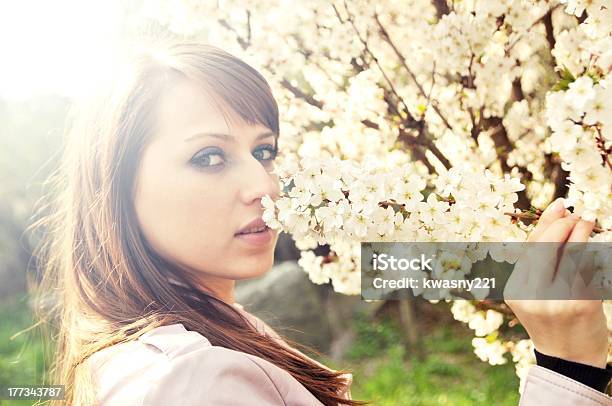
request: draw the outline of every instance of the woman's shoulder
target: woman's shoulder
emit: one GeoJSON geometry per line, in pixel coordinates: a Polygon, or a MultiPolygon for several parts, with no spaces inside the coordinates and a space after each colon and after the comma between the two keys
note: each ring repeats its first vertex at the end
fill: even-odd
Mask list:
{"type": "Polygon", "coordinates": [[[89,362],[96,384],[99,405],[111,405],[128,404],[153,406],[179,403],[188,404],[232,404],[244,402],[251,404],[280,405],[292,402],[311,404],[320,404],[304,387],[287,372],[268,361],[253,355],[213,345],[200,333],[188,331],[182,324],[178,323],[155,328],[143,334],[137,340],[112,346],[93,354],[89,362]]]}
{"type": "Polygon", "coordinates": [[[90,361],[97,389],[97,397],[100,405],[118,405],[123,404],[146,405],[166,405],[181,402],[188,405],[200,402],[213,404],[220,400],[220,396],[226,396],[228,401],[246,393],[252,398],[257,397],[261,404],[282,404],[283,397],[277,386],[283,387],[282,381],[287,379],[282,370],[276,371],[262,359],[256,359],[248,354],[213,345],[201,334],[189,331],[181,324],[174,324],[159,327],[149,331],[134,341],[115,345],[93,355],[90,361]]]}

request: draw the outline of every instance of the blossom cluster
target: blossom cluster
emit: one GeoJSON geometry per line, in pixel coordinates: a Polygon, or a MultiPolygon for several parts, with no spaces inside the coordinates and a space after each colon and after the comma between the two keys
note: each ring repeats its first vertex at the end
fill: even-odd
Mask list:
{"type": "Polygon", "coordinates": [[[264,219],[270,227],[281,230],[291,235],[302,252],[299,262],[314,283],[326,283],[331,280],[335,290],[343,293],[356,294],[360,291],[359,265],[360,241],[428,241],[432,242],[455,241],[525,241],[526,229],[505,213],[515,213],[513,204],[517,199],[517,192],[525,188],[515,177],[497,178],[489,171],[477,174],[454,167],[439,177],[430,185],[422,178],[411,171],[411,165],[393,166],[381,164],[376,157],[369,156],[360,166],[353,161],[334,158],[303,158],[297,166],[292,164],[290,168],[279,166],[275,169],[284,185],[285,194],[275,201],[266,196],[262,200],[265,209],[264,219]],[[312,248],[328,244],[333,254],[326,258],[314,255],[312,248]],[[480,199],[472,198],[477,193],[480,199]]]}
{"type": "MultiPolygon", "coordinates": [[[[574,212],[591,221],[598,220],[604,229],[610,229],[612,225],[612,159],[610,155],[612,142],[612,75],[612,10],[601,1],[588,1],[566,0],[566,11],[580,17],[585,11],[589,17],[583,23],[563,32],[559,37],[553,51],[563,75],[557,86],[546,97],[546,120],[553,133],[549,139],[550,149],[559,155],[563,168],[570,173],[568,178],[571,183],[568,195],[567,204],[574,207],[574,212]]],[[[597,238],[609,240],[611,234],[605,233],[597,238]]]]}

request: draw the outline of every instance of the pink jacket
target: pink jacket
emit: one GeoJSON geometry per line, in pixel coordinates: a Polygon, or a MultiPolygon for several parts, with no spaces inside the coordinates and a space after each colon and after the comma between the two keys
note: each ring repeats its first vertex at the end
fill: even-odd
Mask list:
{"type": "MultiPolygon", "coordinates": [[[[93,355],[89,361],[96,384],[98,405],[103,406],[129,405],[133,406],[202,405],[292,405],[323,405],[311,393],[286,371],[259,357],[213,345],[201,334],[187,330],[181,323],[156,328],[144,334],[136,341],[115,345],[93,355]]],[[[545,368],[536,366],[530,369],[520,402],[521,406],[551,405],[560,406],[596,406],[612,405],[612,399],[604,394],[545,368]]],[[[276,338],[281,339],[268,325],[236,304],[237,308],[250,320],[259,331],[266,332],[276,338]]],[[[350,400],[350,386],[352,375],[348,374],[349,387],[340,395],[350,400]]]]}

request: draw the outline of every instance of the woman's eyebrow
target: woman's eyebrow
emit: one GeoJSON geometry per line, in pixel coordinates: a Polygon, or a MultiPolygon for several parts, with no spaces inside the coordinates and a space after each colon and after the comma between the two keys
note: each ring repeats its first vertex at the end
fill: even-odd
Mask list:
{"type": "MultiPolygon", "coordinates": [[[[229,134],[219,133],[211,133],[201,132],[192,135],[188,137],[183,141],[187,142],[199,138],[208,136],[209,137],[213,137],[226,140],[233,141],[235,140],[235,137],[229,134]]],[[[256,136],[255,141],[269,137],[275,137],[274,133],[270,131],[266,131],[256,136]]]]}

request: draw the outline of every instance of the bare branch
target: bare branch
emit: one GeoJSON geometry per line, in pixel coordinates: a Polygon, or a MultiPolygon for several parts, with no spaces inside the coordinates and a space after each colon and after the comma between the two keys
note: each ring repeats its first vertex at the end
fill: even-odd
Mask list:
{"type": "Polygon", "coordinates": [[[361,123],[366,127],[374,129],[379,129],[379,125],[371,121],[366,119],[367,120],[362,120],[361,123]]]}
{"type": "MultiPolygon", "coordinates": [[[[346,19],[351,25],[358,38],[364,47],[365,51],[373,60],[382,74],[392,93],[401,103],[407,117],[403,118],[404,129],[400,128],[400,133],[397,138],[414,152],[414,157],[425,163],[431,173],[436,173],[435,168],[427,159],[423,151],[417,152],[420,148],[414,148],[415,145],[429,149],[444,166],[449,170],[452,166],[450,162],[439,149],[429,135],[424,119],[416,121],[410,113],[406,104],[396,90],[393,84],[380,64],[377,58],[371,50],[367,42],[361,35],[357,28],[353,18],[348,9],[346,2],[343,3],[347,14],[346,19]],[[408,128],[414,128],[418,130],[418,137],[411,136],[404,130],[408,128]]],[[[423,88],[418,83],[422,96],[428,97],[423,88]]],[[[339,21],[344,21],[335,8],[339,21]]],[[[380,26],[381,24],[377,17],[376,18],[380,26]]],[[[435,71],[431,74],[435,75],[435,71]]]]}
{"type": "Polygon", "coordinates": [[[596,127],[597,134],[596,139],[596,143],[603,162],[603,165],[607,167],[612,170],[612,163],[610,159],[610,156],[612,152],[612,147],[608,147],[606,148],[605,144],[605,140],[602,133],[600,128],[596,127]]]}
{"type": "MultiPolygon", "coordinates": [[[[417,136],[412,135],[405,130],[401,130],[398,136],[398,140],[400,141],[410,149],[414,148],[414,146],[419,146],[431,151],[438,160],[444,165],[446,169],[450,169],[452,166],[450,162],[442,153],[428,135],[425,122],[421,121],[419,123],[420,127],[417,136]]],[[[437,173],[432,164],[431,169],[430,168],[431,173],[437,173]]],[[[425,155],[423,155],[423,159],[428,161],[425,155]]]]}
{"type": "MultiPolygon", "coordinates": [[[[397,102],[394,98],[395,96],[391,90],[384,86],[380,86],[383,90],[383,98],[387,105],[387,110],[389,114],[395,115],[398,117],[402,117],[402,115],[398,109],[397,102]]],[[[359,63],[356,58],[351,58],[351,64],[354,70],[357,74],[363,71],[367,68],[370,69],[370,65],[367,61],[366,55],[364,50],[362,54],[361,60],[363,61],[363,65],[359,63]]]]}
{"type": "Polygon", "coordinates": [[[424,152],[422,147],[418,148],[410,149],[413,153],[414,158],[422,162],[427,168],[429,172],[433,174],[437,172],[434,167],[429,161],[427,157],[424,152]]]}
{"type": "Polygon", "coordinates": [[[451,168],[452,166],[449,160],[442,153],[431,139],[427,139],[425,146],[429,149],[444,166],[447,170],[451,168]]]}
{"type": "MultiPolygon", "coordinates": [[[[350,13],[346,1],[344,1],[344,5],[347,16],[347,20],[350,24],[359,40],[362,44],[366,52],[372,59],[378,68],[390,89],[399,102],[401,103],[406,117],[401,118],[409,120],[414,120],[411,115],[409,110],[406,104],[403,99],[396,90],[392,82],[382,67],[378,59],[371,50],[367,42],[361,35],[355,23],[354,19],[350,13]]],[[[338,13],[338,17],[342,23],[343,21],[338,13]]]]}
{"type": "Polygon", "coordinates": [[[560,197],[566,196],[569,190],[568,180],[569,176],[569,172],[562,168],[561,163],[557,161],[554,165],[552,169],[551,177],[555,186],[554,193],[555,198],[560,197]]]}
{"type": "Polygon", "coordinates": [[[248,9],[246,12],[247,18],[247,43],[250,45],[252,42],[252,37],[251,18],[251,13],[248,9]]]}
{"type": "Polygon", "coordinates": [[[430,173],[437,173],[434,166],[429,161],[424,152],[418,138],[410,134],[406,130],[401,130],[398,136],[398,140],[409,150],[413,153],[413,157],[418,160],[425,164],[428,169],[430,173]]]}
{"type": "Polygon", "coordinates": [[[435,85],[436,68],[436,64],[434,60],[433,64],[432,73],[432,80],[429,92],[428,93],[425,108],[425,112],[431,101],[431,96],[433,92],[433,89],[435,85]]]}
{"type": "Polygon", "coordinates": [[[472,138],[476,144],[476,146],[479,146],[479,143],[478,138],[481,130],[479,125],[477,124],[474,112],[472,107],[468,107],[468,113],[470,117],[470,121],[472,126],[470,130],[470,134],[472,138]]]}
{"type": "Polygon", "coordinates": [[[524,33],[531,31],[531,29],[544,20],[549,13],[552,15],[552,12],[558,8],[562,6],[562,4],[557,4],[551,8],[543,15],[537,19],[522,33],[515,38],[515,39],[505,50],[506,56],[510,52],[515,45],[522,39],[524,33]]]}
{"type": "Polygon", "coordinates": [[[241,36],[234,27],[233,27],[226,21],[222,19],[219,19],[218,22],[221,26],[232,32],[236,37],[236,39],[238,43],[243,50],[245,50],[250,46],[250,42],[246,39],[241,36]]]}
{"type": "MultiPolygon", "coordinates": [[[[390,46],[400,61],[402,65],[409,75],[417,87],[420,93],[424,97],[428,97],[424,89],[417,79],[416,76],[407,64],[406,60],[390,37],[387,31],[382,24],[376,13],[374,17],[378,25],[383,38],[390,46]]],[[[435,103],[432,103],[432,106],[445,125],[449,130],[453,131],[453,128],[435,103]]]]}
{"type": "Polygon", "coordinates": [[[521,82],[519,77],[518,77],[513,81],[512,86],[512,90],[513,96],[515,101],[520,101],[524,99],[525,97],[522,87],[521,82]]]}
{"type": "Polygon", "coordinates": [[[438,19],[441,19],[444,15],[449,14],[450,10],[448,4],[446,0],[432,0],[432,3],[436,9],[436,12],[438,19]]]}
{"type": "MultiPolygon", "coordinates": [[[[509,154],[515,147],[509,138],[506,130],[503,124],[502,118],[496,117],[491,117],[482,121],[482,129],[493,129],[491,137],[494,142],[502,171],[505,173],[510,173],[512,169],[508,163],[508,158],[509,154]]],[[[525,190],[518,192],[518,199],[517,206],[522,209],[530,209],[530,203],[525,190]]],[[[516,166],[523,177],[523,180],[530,180],[534,177],[529,170],[521,166],[516,166]]]]}
{"type": "Polygon", "coordinates": [[[338,10],[335,5],[335,4],[331,3],[333,4],[331,4],[336,16],[341,24],[344,24],[345,22],[343,18],[341,16],[338,10]]]}
{"type": "Polygon", "coordinates": [[[288,79],[285,78],[281,81],[281,85],[291,92],[295,96],[303,100],[309,104],[318,108],[321,109],[323,108],[323,103],[315,99],[312,95],[307,94],[297,87],[292,85],[288,79]]]}
{"type": "Polygon", "coordinates": [[[542,22],[544,25],[546,33],[546,38],[549,45],[550,54],[553,62],[553,66],[556,66],[556,61],[554,56],[551,51],[554,49],[556,41],[554,35],[554,29],[552,19],[552,14],[554,9],[550,9],[542,18],[542,22]]]}

